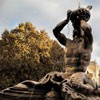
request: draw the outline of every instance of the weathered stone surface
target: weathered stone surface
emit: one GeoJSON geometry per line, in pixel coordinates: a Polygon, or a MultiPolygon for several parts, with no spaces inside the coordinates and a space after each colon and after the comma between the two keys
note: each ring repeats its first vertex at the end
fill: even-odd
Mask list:
{"type": "Polygon", "coordinates": [[[0,94],[0,100],[100,100],[100,88],[96,89],[95,85],[93,85],[93,83],[88,83],[90,82],[90,80],[86,74],[82,72],[76,73],[71,76],[70,79],[64,78],[63,79],[63,75],[65,75],[65,72],[64,74],[57,72],[53,72],[49,73],[38,82],[33,81],[29,80],[24,81],[12,87],[10,87],[1,91],[0,94]],[[83,82],[87,80],[87,83],[85,83],[83,82]],[[76,84],[75,82],[76,79],[76,84]]]}
{"type": "Polygon", "coordinates": [[[35,86],[36,82],[32,81],[34,82],[27,80],[29,81],[25,81],[23,82],[18,84],[18,85],[5,89],[0,92],[0,100],[42,100],[40,99],[44,100],[45,95],[47,91],[42,89],[36,89],[35,86]]]}

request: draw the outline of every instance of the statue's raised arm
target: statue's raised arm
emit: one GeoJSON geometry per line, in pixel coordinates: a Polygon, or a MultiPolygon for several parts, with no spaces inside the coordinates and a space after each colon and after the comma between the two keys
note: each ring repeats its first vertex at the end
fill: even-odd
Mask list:
{"type": "Polygon", "coordinates": [[[67,25],[70,20],[70,15],[72,12],[73,11],[69,10],[67,12],[67,19],[64,20],[58,24],[57,25],[53,30],[54,35],[58,40],[61,44],[65,46],[68,39],[66,38],[64,34],[61,33],[61,30],[65,27],[63,26],[67,25]]]}

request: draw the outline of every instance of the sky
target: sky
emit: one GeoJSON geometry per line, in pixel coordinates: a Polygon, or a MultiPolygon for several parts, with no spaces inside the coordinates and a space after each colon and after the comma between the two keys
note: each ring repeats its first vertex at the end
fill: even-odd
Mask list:
{"type": "MultiPolygon", "coordinates": [[[[91,11],[91,17],[88,23],[90,24],[92,28],[92,32],[94,39],[93,46],[93,50],[91,60],[95,60],[100,66],[100,52],[99,54],[100,48],[100,39],[99,35],[100,29],[100,10],[99,12],[100,6],[100,0],[0,0],[0,34],[2,34],[5,29],[8,29],[10,32],[10,30],[15,28],[19,24],[23,22],[23,23],[27,22],[27,21],[32,23],[37,29],[38,30],[45,29],[48,34],[52,39],[56,39],[53,34],[52,31],[52,30],[56,25],[56,24],[65,19],[66,19],[67,15],[67,10],[71,9],[72,10],[77,9],[78,7],[79,1],[81,7],[85,7],[92,4],[93,8],[91,11]]],[[[64,29],[62,32],[67,36],[65,37],[67,37],[71,38],[72,34],[72,27],[70,22],[64,29]]]]}

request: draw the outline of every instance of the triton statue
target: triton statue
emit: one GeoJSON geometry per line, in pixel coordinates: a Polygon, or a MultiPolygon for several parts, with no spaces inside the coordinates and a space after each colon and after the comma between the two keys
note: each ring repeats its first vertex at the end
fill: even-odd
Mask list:
{"type": "Polygon", "coordinates": [[[10,87],[1,91],[0,94],[0,100],[100,100],[100,89],[97,87],[96,82],[93,81],[90,75],[85,73],[87,67],[90,62],[91,55],[92,49],[93,39],[90,25],[86,22],[90,19],[90,11],[92,7],[93,6],[89,6],[86,8],[79,8],[75,10],[71,11],[72,10],[68,10],[67,15],[67,19],[66,19],[58,24],[53,30],[53,33],[60,43],[66,47],[65,58],[66,68],[65,72],[51,72],[46,75],[38,82],[33,81],[29,80],[24,81],[12,87],[10,87]],[[65,35],[61,33],[61,31],[64,27],[64,26],[68,24],[69,21],[71,21],[74,29],[73,32],[73,40],[69,39],[70,38],[65,37],[65,35]]]}
{"type": "Polygon", "coordinates": [[[65,46],[66,47],[65,50],[66,53],[65,58],[66,67],[68,68],[69,67],[74,67],[72,68],[76,71],[82,71],[82,72],[86,71],[86,67],[87,67],[90,61],[91,54],[92,50],[93,36],[92,38],[91,28],[89,24],[86,22],[88,21],[90,17],[90,13],[89,11],[92,7],[93,6],[89,6],[86,8],[80,8],[76,10],[73,11],[69,10],[68,9],[67,15],[67,19],[59,23],[53,30],[53,32],[55,36],[61,44],[65,46]],[[69,21],[71,21],[74,29],[73,32],[73,40],[70,39],[65,37],[65,35],[61,33],[61,31],[64,27],[69,21]]]}

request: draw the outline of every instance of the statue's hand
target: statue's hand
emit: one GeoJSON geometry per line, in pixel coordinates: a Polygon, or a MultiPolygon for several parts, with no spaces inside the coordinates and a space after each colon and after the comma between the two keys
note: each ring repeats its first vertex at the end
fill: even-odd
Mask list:
{"type": "Polygon", "coordinates": [[[72,12],[72,10],[68,10],[67,13],[67,20],[70,20],[70,16],[72,12]]]}

